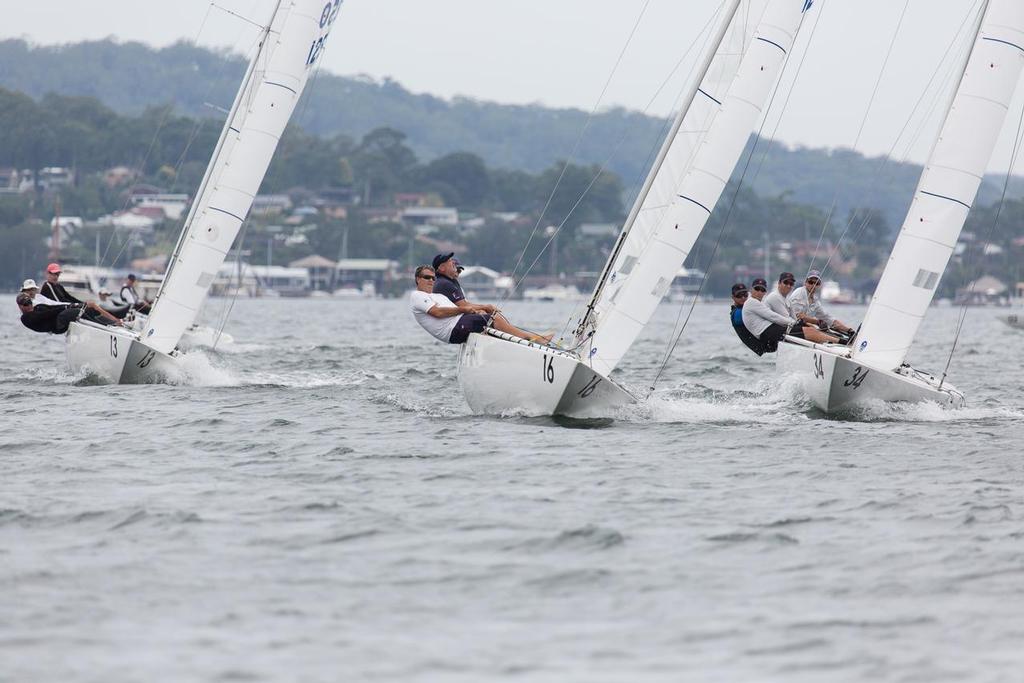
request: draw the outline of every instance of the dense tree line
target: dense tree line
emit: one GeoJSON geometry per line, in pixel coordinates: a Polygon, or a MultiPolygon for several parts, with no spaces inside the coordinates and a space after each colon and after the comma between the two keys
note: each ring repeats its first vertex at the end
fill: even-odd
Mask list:
{"type": "MultiPolygon", "coordinates": [[[[359,140],[374,130],[385,126],[408,134],[408,146],[420,160],[435,160],[457,149],[473,153],[491,167],[539,173],[570,152],[589,115],[581,110],[495,104],[464,98],[449,100],[410,92],[397,83],[319,73],[295,117],[298,126],[321,139],[359,140]]],[[[154,103],[174,103],[176,113],[201,119],[211,114],[208,102],[227,108],[245,67],[243,57],[179,44],[156,50],[141,44],[98,41],[59,46],[32,46],[20,40],[0,40],[0,85],[40,98],[51,92],[95,97],[119,113],[141,117],[150,128],[165,110],[152,108],[154,103]]],[[[841,216],[862,205],[879,209],[894,230],[901,222],[921,170],[918,165],[872,159],[848,150],[791,149],[781,144],[762,145],[747,181],[762,196],[776,196],[790,191],[794,200],[827,210],[835,203],[834,215],[841,216]]],[[[637,185],[645,175],[651,152],[661,142],[664,120],[621,109],[609,109],[592,119],[575,158],[585,164],[606,162],[628,189],[637,185]]],[[[998,199],[1001,181],[991,177],[982,187],[978,203],[987,204],[998,199]]],[[[1024,182],[1012,183],[1010,197],[1024,195],[1024,182]]],[[[210,133],[205,131],[195,147],[205,151],[210,133]]]]}

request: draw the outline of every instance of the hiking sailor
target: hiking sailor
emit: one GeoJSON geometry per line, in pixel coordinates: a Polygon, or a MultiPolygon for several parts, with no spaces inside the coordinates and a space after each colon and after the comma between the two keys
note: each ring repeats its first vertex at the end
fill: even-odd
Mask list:
{"type": "Polygon", "coordinates": [[[443,294],[432,291],[435,285],[435,271],[431,266],[421,265],[415,271],[416,290],[410,293],[410,302],[413,314],[420,326],[437,339],[445,343],[460,344],[465,343],[470,333],[480,333],[489,325],[502,332],[529,340],[536,340],[536,336],[514,327],[500,314],[490,314],[485,307],[471,305],[467,308],[461,308],[453,304],[449,298],[443,294]]]}
{"type": "Polygon", "coordinates": [[[39,288],[33,279],[26,279],[23,283],[20,291],[29,295],[35,305],[48,305],[55,306],[64,305],[59,302],[52,300],[39,294],[39,288]]]}
{"type": "Polygon", "coordinates": [[[752,284],[753,294],[745,303],[742,309],[743,326],[763,344],[767,352],[772,353],[777,351],[778,343],[782,341],[791,328],[797,325],[797,321],[790,317],[776,313],[766,306],[762,300],[767,295],[767,281],[762,278],[756,278],[752,284]]]}
{"type": "MultiPolygon", "coordinates": [[[[795,276],[788,272],[783,272],[780,276],[776,289],[763,298],[764,305],[777,314],[788,318],[795,319],[787,300],[792,291],[795,284],[795,276]]],[[[789,335],[817,343],[836,343],[838,339],[819,330],[815,326],[801,322],[801,324],[795,325],[789,330],[789,335]]]]}
{"type": "Polygon", "coordinates": [[[107,325],[121,325],[121,322],[92,303],[80,304],[36,305],[29,294],[22,292],[17,295],[16,302],[21,312],[21,321],[24,326],[34,331],[42,333],[62,334],[66,332],[71,322],[83,317],[96,322],[107,325]]]}
{"type": "Polygon", "coordinates": [[[734,330],[744,344],[758,356],[762,356],[767,350],[764,344],[747,329],[743,321],[743,307],[749,296],[748,287],[743,283],[737,283],[732,286],[732,305],[730,313],[730,319],[734,330]]]}
{"type": "Polygon", "coordinates": [[[61,266],[57,263],[51,263],[47,265],[46,274],[46,282],[44,282],[40,290],[40,295],[54,302],[68,304],[82,304],[83,302],[70,294],[58,281],[62,271],[61,266]]]}
{"type": "Polygon", "coordinates": [[[834,318],[825,311],[820,301],[820,295],[817,291],[821,284],[821,273],[817,270],[810,270],[805,280],[804,287],[795,289],[789,296],[788,303],[794,317],[807,324],[814,325],[823,330],[835,329],[848,334],[853,334],[854,330],[841,321],[834,318]]]}
{"type": "Polygon", "coordinates": [[[533,335],[512,326],[495,305],[473,303],[468,301],[458,280],[459,273],[464,269],[454,255],[454,251],[436,255],[432,262],[432,268],[436,277],[433,287],[433,293],[444,295],[456,306],[470,315],[476,312],[492,316],[492,326],[496,329],[533,341],[549,345],[553,335],[533,335]],[[518,330],[513,332],[508,330],[518,330]]]}

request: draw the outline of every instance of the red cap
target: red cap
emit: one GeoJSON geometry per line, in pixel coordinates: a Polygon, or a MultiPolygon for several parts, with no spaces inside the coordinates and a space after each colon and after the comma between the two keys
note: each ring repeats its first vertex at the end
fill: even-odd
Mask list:
{"type": "Polygon", "coordinates": [[[61,266],[57,263],[51,263],[47,266],[46,273],[61,273],[61,266]]]}

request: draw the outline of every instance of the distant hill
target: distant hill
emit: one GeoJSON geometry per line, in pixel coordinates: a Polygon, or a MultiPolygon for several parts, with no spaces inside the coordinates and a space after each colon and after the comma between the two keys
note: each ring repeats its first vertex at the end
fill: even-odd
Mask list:
{"type": "MultiPolygon", "coordinates": [[[[423,161],[455,151],[474,152],[494,167],[538,172],[569,154],[588,117],[582,110],[498,104],[463,98],[449,100],[410,92],[391,79],[384,82],[319,73],[295,119],[308,132],[323,136],[343,134],[357,139],[377,127],[390,126],[409,134],[408,143],[423,161]]],[[[108,40],[57,46],[33,46],[21,40],[0,41],[0,85],[39,98],[49,92],[93,96],[120,113],[136,114],[150,106],[173,102],[181,115],[217,116],[215,107],[229,107],[245,65],[240,56],[198,48],[182,43],[158,50],[138,43],[119,43],[108,40]]],[[[795,149],[772,143],[762,165],[760,152],[748,177],[757,193],[767,196],[789,195],[793,200],[827,209],[836,201],[838,216],[845,216],[851,207],[862,206],[880,209],[891,226],[899,227],[921,170],[918,165],[890,163],[879,173],[881,162],[847,150],[795,149]]],[[[600,112],[591,122],[575,160],[585,163],[606,163],[630,188],[640,184],[665,128],[664,120],[618,108],[600,112]]],[[[983,186],[978,203],[987,204],[999,198],[1003,179],[989,177],[983,186]]],[[[1024,180],[1015,177],[1009,196],[1024,197],[1024,180]]]]}

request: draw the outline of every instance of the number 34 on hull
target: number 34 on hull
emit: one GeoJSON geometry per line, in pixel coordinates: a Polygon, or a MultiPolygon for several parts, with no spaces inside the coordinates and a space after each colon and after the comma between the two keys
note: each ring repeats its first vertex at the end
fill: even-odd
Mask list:
{"type": "Polygon", "coordinates": [[[620,407],[637,402],[631,393],[613,381],[593,371],[572,353],[532,343],[491,330],[471,335],[460,351],[458,377],[469,407],[477,414],[494,414],[561,415],[581,418],[610,416],[620,407]]]}
{"type": "Polygon", "coordinates": [[[965,404],[963,394],[947,383],[943,385],[934,377],[905,366],[893,371],[866,366],[848,357],[849,351],[845,346],[813,344],[788,337],[778,348],[777,361],[780,374],[797,375],[806,394],[819,409],[830,413],[876,401],[917,403],[932,402],[944,407],[959,408],[965,404]]]}

